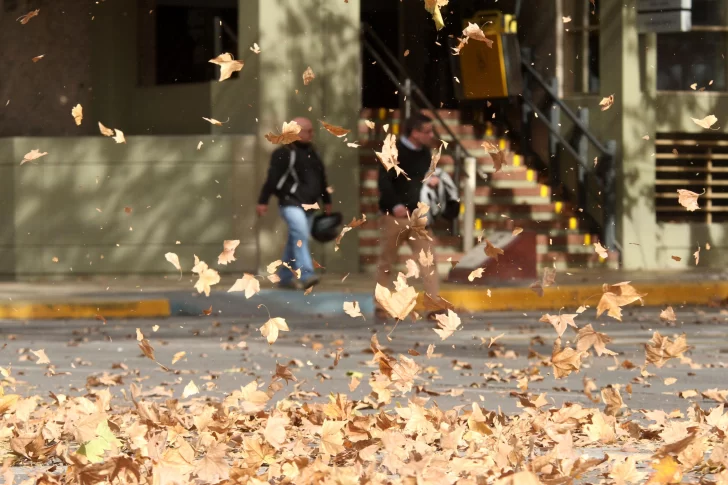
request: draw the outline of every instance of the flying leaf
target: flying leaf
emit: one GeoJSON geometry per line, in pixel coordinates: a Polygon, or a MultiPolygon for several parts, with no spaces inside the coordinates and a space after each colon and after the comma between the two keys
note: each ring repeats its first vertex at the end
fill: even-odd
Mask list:
{"type": "Polygon", "coordinates": [[[37,9],[23,15],[17,19],[22,25],[24,25],[28,23],[31,19],[39,15],[40,9],[37,9]]]}
{"type": "Polygon", "coordinates": [[[230,78],[233,72],[238,72],[242,69],[244,65],[243,61],[234,60],[233,54],[228,53],[223,53],[213,59],[211,59],[207,62],[219,65],[221,69],[220,72],[219,83],[230,78]]]}
{"type": "Polygon", "coordinates": [[[375,122],[374,122],[370,120],[364,120],[365,125],[370,129],[374,130],[376,126],[375,122]]]}
{"type": "Polygon", "coordinates": [[[254,43],[250,50],[256,54],[260,54],[261,50],[258,44],[256,43],[254,43]]]}
{"type": "Polygon", "coordinates": [[[198,280],[193,287],[200,293],[204,292],[206,296],[210,296],[211,286],[220,282],[220,278],[219,274],[216,270],[209,268],[205,262],[201,261],[195,256],[196,260],[196,265],[192,268],[192,272],[198,274],[198,280]]]}
{"type": "Polygon", "coordinates": [[[665,310],[662,310],[659,316],[661,320],[667,321],[670,322],[674,322],[677,320],[676,315],[672,307],[668,306],[665,310]]]}
{"type": "Polygon", "coordinates": [[[347,135],[351,130],[346,129],[342,127],[330,124],[321,120],[319,120],[323,127],[330,133],[338,137],[342,137],[347,135]]]}
{"type": "Polygon", "coordinates": [[[487,38],[478,24],[468,22],[468,24],[462,32],[463,37],[458,39],[459,43],[458,46],[452,48],[454,55],[459,55],[461,51],[470,39],[486,43],[489,48],[492,48],[493,42],[492,40],[487,38]]]}
{"type": "Polygon", "coordinates": [[[114,135],[114,130],[106,127],[100,122],[98,122],[99,129],[101,134],[108,137],[113,137],[114,135]]]}
{"type": "Polygon", "coordinates": [[[419,264],[424,267],[430,267],[434,265],[434,256],[430,250],[428,249],[427,253],[425,253],[424,249],[421,249],[419,256],[419,264]]]}
{"type": "Polygon", "coordinates": [[[260,329],[261,333],[267,340],[269,344],[273,344],[277,339],[280,331],[289,331],[289,328],[284,318],[276,317],[274,318],[270,318],[260,329]]]}
{"type": "Polygon", "coordinates": [[[468,281],[472,282],[474,279],[482,277],[484,272],[484,268],[478,268],[474,270],[468,275],[468,281]]]}
{"type": "Polygon", "coordinates": [[[574,328],[578,328],[573,319],[579,314],[568,314],[554,315],[546,314],[541,317],[540,322],[549,323],[553,326],[557,333],[560,338],[568,326],[572,326],[574,328]]]}
{"type": "Polygon", "coordinates": [[[113,129],[115,130],[115,134],[113,137],[117,144],[126,143],[126,140],[124,134],[121,130],[117,129],[113,129]]]}
{"type": "Polygon", "coordinates": [[[395,135],[390,133],[385,138],[381,152],[375,152],[375,154],[387,171],[394,169],[397,176],[402,175],[409,180],[407,174],[400,168],[398,158],[398,150],[396,146],[396,139],[395,135]]]}
{"type": "Polygon", "coordinates": [[[366,222],[366,215],[362,213],[362,218],[360,219],[352,218],[351,222],[343,227],[340,233],[337,237],[335,241],[335,251],[338,251],[341,241],[345,234],[355,228],[360,226],[366,222]]]}
{"type": "Polygon", "coordinates": [[[667,337],[663,337],[658,332],[654,332],[653,336],[649,343],[645,344],[646,358],[646,365],[651,363],[660,368],[670,359],[679,357],[685,352],[691,349],[687,342],[686,337],[684,334],[672,341],[667,337]]]}
{"type": "Polygon", "coordinates": [[[186,356],[186,352],[185,351],[182,351],[175,353],[172,360],[172,364],[174,364],[186,356]]]}
{"type": "Polygon", "coordinates": [[[693,254],[695,261],[695,262],[696,267],[699,263],[699,257],[701,248],[698,245],[697,251],[693,253],[693,254]]]}
{"type": "Polygon", "coordinates": [[[436,170],[437,165],[441,157],[441,154],[443,146],[442,143],[435,152],[434,150],[431,157],[430,166],[427,172],[424,177],[423,182],[425,182],[433,175],[436,170]]]}
{"type": "Polygon", "coordinates": [[[44,364],[50,364],[50,361],[46,354],[44,349],[41,349],[36,351],[32,350],[31,351],[38,359],[35,363],[41,365],[44,364]]]}
{"type": "Polygon", "coordinates": [[[343,302],[343,310],[350,316],[355,318],[356,317],[363,316],[360,309],[358,301],[352,302],[343,302]]]}
{"type": "Polygon", "coordinates": [[[20,165],[35,160],[48,154],[47,152],[41,152],[37,149],[33,149],[25,155],[23,159],[20,163],[20,165]]]}
{"type": "Polygon", "coordinates": [[[218,126],[222,126],[223,124],[223,122],[221,122],[213,118],[202,117],[202,119],[203,119],[214,125],[218,126]]]}
{"type": "Polygon", "coordinates": [[[252,274],[244,273],[243,278],[237,279],[233,286],[227,292],[245,292],[246,299],[248,299],[260,292],[260,283],[256,277],[252,274]]]}
{"type": "Polygon", "coordinates": [[[296,121],[284,122],[280,134],[269,133],[264,136],[271,144],[289,144],[296,141],[301,140],[299,134],[301,130],[301,126],[296,121]]]}
{"type": "Polygon", "coordinates": [[[165,254],[165,259],[172,264],[179,272],[180,270],[180,278],[182,275],[182,270],[179,258],[175,253],[169,252],[165,254]]]}
{"type": "Polygon", "coordinates": [[[679,198],[678,202],[689,211],[694,211],[699,209],[698,202],[698,197],[701,195],[691,191],[683,189],[679,189],[677,190],[679,198]]]}
{"type": "Polygon", "coordinates": [[[490,241],[486,239],[486,246],[484,249],[485,254],[489,257],[494,258],[497,262],[499,256],[504,254],[504,250],[493,245],[490,241]]]}
{"type": "Polygon", "coordinates": [[[77,126],[79,126],[82,124],[83,116],[83,109],[81,104],[77,104],[74,108],[73,106],[71,113],[74,119],[77,126]]]}
{"type": "Polygon", "coordinates": [[[409,258],[406,262],[407,274],[406,272],[405,278],[411,278],[409,277],[419,278],[420,274],[419,266],[417,264],[414,260],[410,259],[409,258]]]}
{"type": "Polygon", "coordinates": [[[448,4],[449,0],[425,0],[425,9],[431,14],[437,30],[441,30],[444,26],[444,21],[440,12],[440,8],[448,4]]]}
{"type": "Polygon", "coordinates": [[[186,399],[193,395],[199,394],[199,389],[192,380],[185,386],[182,396],[184,400],[185,399],[186,399]]]}
{"type": "Polygon", "coordinates": [[[304,208],[304,211],[313,210],[318,210],[321,208],[320,207],[317,201],[313,204],[307,204],[303,203],[302,206],[303,210],[304,208]]]}
{"type": "Polygon", "coordinates": [[[276,415],[268,418],[265,428],[263,430],[263,436],[270,445],[277,449],[281,448],[286,441],[286,427],[291,423],[288,417],[284,415],[276,415]]]}
{"type": "Polygon", "coordinates": [[[601,390],[601,397],[603,402],[606,406],[604,412],[607,415],[611,416],[615,416],[620,409],[625,406],[624,402],[618,389],[612,387],[608,387],[601,390]]]}
{"type": "Polygon", "coordinates": [[[347,423],[346,421],[333,421],[326,419],[323,422],[321,429],[321,439],[320,446],[321,452],[330,455],[336,455],[344,450],[343,442],[343,436],[341,432],[343,428],[347,423]]]}
{"type": "Polygon", "coordinates": [[[44,53],[43,55],[39,55],[32,58],[32,62],[36,63],[45,57],[44,53]]]}
{"type": "Polygon", "coordinates": [[[453,334],[461,324],[461,320],[457,314],[449,309],[447,314],[440,314],[436,315],[436,318],[439,328],[433,328],[434,331],[444,340],[453,334]]]}
{"type": "Polygon", "coordinates": [[[287,385],[291,381],[297,382],[299,380],[293,374],[287,366],[276,363],[276,372],[274,376],[277,379],[285,380],[287,385]]]}
{"type": "Polygon", "coordinates": [[[608,257],[608,253],[605,247],[602,246],[599,242],[595,242],[594,245],[595,251],[599,256],[599,257],[603,259],[607,259],[608,257]]]}
{"type": "Polygon", "coordinates": [[[613,105],[614,101],[614,95],[609,95],[608,97],[603,97],[599,104],[599,107],[600,105],[602,111],[605,111],[609,109],[613,105]]]}
{"type": "Polygon", "coordinates": [[[302,76],[304,85],[307,86],[313,81],[316,77],[311,67],[309,66],[304,72],[302,76]]]}
{"type": "Polygon", "coordinates": [[[595,331],[590,323],[578,330],[575,349],[579,352],[586,352],[593,346],[598,356],[605,355],[617,355],[616,353],[610,350],[606,349],[606,345],[612,341],[608,335],[595,331]]]}
{"type": "Polygon", "coordinates": [[[558,379],[568,376],[573,371],[579,371],[581,363],[582,352],[579,352],[569,347],[561,349],[561,339],[557,338],[554,344],[551,360],[555,378],[558,379]]]}
{"type": "Polygon", "coordinates": [[[603,284],[603,294],[597,307],[597,318],[607,310],[609,316],[621,321],[621,307],[634,302],[638,300],[642,303],[642,299],[645,295],[637,292],[635,288],[630,285],[628,281],[613,285],[603,284]]]}
{"type": "Polygon", "coordinates": [[[407,286],[392,293],[387,288],[382,286],[377,283],[375,290],[375,299],[392,317],[401,320],[405,319],[413,309],[416,303],[418,294],[412,286],[407,286]]]}
{"type": "Polygon", "coordinates": [[[706,129],[710,129],[712,125],[716,123],[719,120],[713,115],[709,115],[701,119],[691,118],[691,120],[699,126],[706,129]]]}
{"type": "Polygon", "coordinates": [[[569,16],[562,16],[562,21],[564,24],[568,23],[572,21],[572,18],[569,16]]]}
{"type": "Polygon", "coordinates": [[[231,262],[236,261],[234,254],[235,250],[240,243],[240,240],[225,240],[223,244],[223,249],[222,253],[218,257],[218,264],[226,265],[231,262]]]}
{"type": "Polygon", "coordinates": [[[523,228],[517,227],[515,227],[512,232],[512,235],[515,236],[516,236],[522,233],[523,232],[523,228]]]}

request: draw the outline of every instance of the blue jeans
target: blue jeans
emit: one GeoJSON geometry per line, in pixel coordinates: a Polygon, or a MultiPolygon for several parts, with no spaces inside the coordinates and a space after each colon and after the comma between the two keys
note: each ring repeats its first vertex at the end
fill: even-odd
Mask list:
{"type": "MultiPolygon", "coordinates": [[[[301,269],[301,281],[305,281],[314,276],[313,261],[310,252],[308,243],[313,219],[313,214],[309,215],[300,207],[292,206],[280,206],[280,213],[288,227],[288,234],[283,256],[282,260],[287,263],[295,270],[301,269]],[[301,247],[298,247],[298,241],[301,241],[301,247]]],[[[278,275],[281,283],[286,284],[291,282],[295,276],[288,268],[281,266],[278,271],[278,275]]]]}

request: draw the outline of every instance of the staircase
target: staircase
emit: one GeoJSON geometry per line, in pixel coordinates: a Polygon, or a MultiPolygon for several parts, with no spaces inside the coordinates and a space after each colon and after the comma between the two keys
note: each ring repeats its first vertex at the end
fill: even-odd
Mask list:
{"type": "MultiPolygon", "coordinates": [[[[572,204],[552,198],[552,188],[540,173],[531,166],[531,157],[525,158],[508,138],[498,138],[488,126],[483,137],[476,136],[473,126],[460,123],[460,112],[453,110],[438,110],[437,113],[466,150],[477,159],[478,172],[486,174],[488,179],[478,176],[475,194],[475,233],[487,238],[495,231],[512,231],[517,227],[535,234],[537,268],[539,272],[545,267],[554,267],[559,271],[618,266],[618,255],[613,253],[604,261],[595,253],[593,243],[599,240],[584,225],[572,204]],[[492,159],[481,146],[486,139],[507,153],[507,162],[498,173],[494,173],[492,159]]],[[[361,112],[359,127],[359,152],[361,176],[360,212],[366,215],[368,222],[358,229],[360,265],[362,272],[375,273],[379,249],[377,223],[378,215],[378,197],[377,182],[379,162],[374,153],[380,150],[385,136],[384,125],[389,125],[389,133],[399,134],[400,114],[398,110],[366,109],[361,112]],[[376,125],[374,131],[366,127],[365,120],[375,121],[376,125]]],[[[442,278],[446,277],[452,267],[450,261],[458,261],[462,255],[463,242],[460,235],[454,234],[446,220],[436,224],[434,231],[438,239],[437,266],[442,278]]],[[[444,150],[439,165],[452,175],[454,171],[454,158],[444,150]]],[[[406,260],[414,257],[407,246],[400,250],[399,261],[403,268],[406,260]]],[[[452,137],[436,123],[435,128],[439,139],[450,142],[452,137]]]]}

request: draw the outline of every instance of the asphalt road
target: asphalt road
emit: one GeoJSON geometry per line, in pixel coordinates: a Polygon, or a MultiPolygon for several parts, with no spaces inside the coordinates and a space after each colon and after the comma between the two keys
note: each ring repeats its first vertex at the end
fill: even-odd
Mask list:
{"type": "MultiPolygon", "coordinates": [[[[593,308],[575,318],[580,327],[589,323],[614,340],[606,347],[619,354],[615,357],[593,355],[583,361],[581,371],[563,379],[555,380],[548,362],[556,333],[549,324],[537,322],[542,314],[503,313],[463,316],[463,326],[444,342],[432,331],[432,322],[401,323],[387,339],[391,327],[347,316],[323,319],[287,319],[290,331],[281,333],[274,345],[269,345],[257,329],[268,319],[264,308],[257,319],[202,317],[120,321],[66,321],[0,322],[0,367],[11,367],[18,394],[48,396],[49,392],[83,396],[89,389],[109,387],[116,400],[124,400],[121,391],[134,383],[154,397],[180,397],[184,388],[192,379],[205,397],[221,397],[255,379],[266,386],[274,372],[276,363],[287,364],[298,380],[277,393],[276,400],[298,389],[297,399],[326,399],[329,393],[342,392],[357,400],[368,394],[367,375],[376,368],[368,349],[372,334],[377,332],[380,344],[396,354],[421,353],[413,358],[424,368],[417,383],[443,409],[477,400],[486,408],[517,412],[518,400],[510,395],[524,371],[544,377],[530,380],[529,393],[547,392],[546,398],[558,407],[567,401],[590,404],[584,390],[584,377],[592,379],[598,388],[620,384],[625,402],[630,409],[686,409],[692,400],[703,400],[700,391],[728,388],[724,367],[728,361],[728,316],[715,309],[675,308],[679,322],[669,325],[659,320],[659,309],[636,308],[625,311],[624,323],[604,317],[595,320],[593,308]],[[647,377],[639,375],[645,359],[644,346],[655,331],[670,337],[684,333],[693,350],[686,354],[693,364],[674,359],[661,369],[649,365],[647,377]],[[167,371],[143,355],[137,344],[137,327],[153,346],[157,361],[171,370],[167,371]],[[37,364],[31,350],[44,349],[53,367],[37,364]],[[352,393],[348,387],[351,372],[363,373],[362,384],[352,393]],[[679,393],[690,390],[698,391],[697,396],[685,400],[679,393]],[[334,356],[338,348],[344,349],[339,363],[334,368],[334,356]],[[429,343],[436,345],[432,358],[425,356],[429,343]],[[172,365],[173,355],[186,351],[185,357],[172,365]],[[488,348],[490,337],[502,335],[492,347],[488,348]],[[670,377],[678,379],[671,385],[665,385],[664,380],[670,377]],[[625,392],[630,383],[632,393],[625,392]]],[[[573,344],[575,333],[570,327],[564,335],[564,344],[573,344]]]]}

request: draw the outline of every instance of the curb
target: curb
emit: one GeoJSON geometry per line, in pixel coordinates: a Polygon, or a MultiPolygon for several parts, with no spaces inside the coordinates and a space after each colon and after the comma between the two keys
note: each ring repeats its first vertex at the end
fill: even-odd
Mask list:
{"type": "Polygon", "coordinates": [[[128,299],[114,301],[85,301],[58,303],[17,302],[0,305],[0,319],[12,320],[51,319],[81,319],[108,318],[156,318],[167,317],[171,314],[169,301],[165,299],[155,299],[132,301],[128,299]]]}

